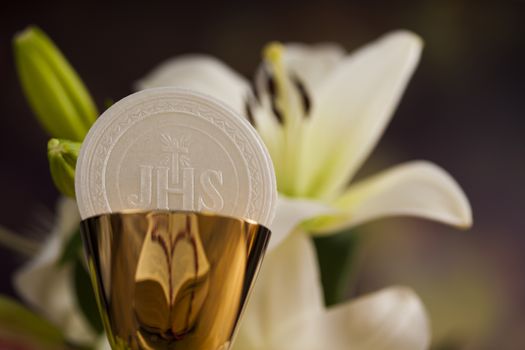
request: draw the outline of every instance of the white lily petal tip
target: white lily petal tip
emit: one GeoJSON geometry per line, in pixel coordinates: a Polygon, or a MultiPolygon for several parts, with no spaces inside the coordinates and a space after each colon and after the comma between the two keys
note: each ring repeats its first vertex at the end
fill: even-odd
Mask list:
{"type": "Polygon", "coordinates": [[[417,34],[409,30],[403,29],[392,31],[384,35],[385,40],[401,42],[405,42],[407,45],[411,45],[415,48],[421,50],[424,45],[424,40],[417,34]]]}
{"type": "MultiPolygon", "coordinates": [[[[347,316],[345,321],[357,328],[351,329],[348,340],[350,346],[344,348],[361,349],[388,349],[421,350],[430,348],[431,332],[430,321],[425,308],[419,297],[412,289],[402,286],[391,286],[363,296],[347,304],[347,309],[338,305],[330,310],[333,314],[339,311],[347,316]]],[[[341,323],[341,319],[337,319],[338,323],[341,323]]],[[[343,347],[336,347],[342,350],[343,347]]]]}
{"type": "Polygon", "coordinates": [[[390,293],[393,298],[397,300],[398,305],[402,306],[402,308],[407,314],[411,313],[414,318],[414,323],[420,326],[422,331],[421,334],[426,334],[427,336],[426,342],[428,347],[430,340],[430,336],[431,332],[430,321],[426,312],[426,310],[421,300],[415,291],[408,287],[404,286],[391,286],[384,291],[390,293]]]}
{"type": "Polygon", "coordinates": [[[381,292],[388,293],[401,304],[408,305],[408,306],[412,305],[417,308],[424,307],[416,292],[409,287],[405,286],[398,285],[394,285],[389,287],[381,292]]]}
{"type": "Polygon", "coordinates": [[[447,182],[455,201],[457,205],[457,210],[455,211],[456,217],[455,222],[450,222],[459,229],[467,230],[472,227],[473,222],[472,209],[468,198],[463,190],[458,183],[446,170],[432,162],[423,160],[417,161],[416,162],[421,168],[426,168],[430,171],[434,172],[443,178],[447,182]]]}
{"type": "Polygon", "coordinates": [[[408,52],[412,59],[406,62],[413,64],[411,65],[416,66],[419,61],[422,51],[424,44],[424,40],[420,36],[415,33],[404,29],[396,30],[388,33],[383,36],[383,41],[396,46],[400,48],[404,48],[408,52]]]}
{"type": "Polygon", "coordinates": [[[430,321],[425,308],[421,300],[415,291],[408,287],[402,286],[392,286],[378,292],[390,297],[393,305],[397,305],[398,310],[403,310],[404,320],[408,323],[404,326],[408,326],[413,331],[416,336],[412,339],[412,343],[413,348],[428,349],[431,341],[431,330],[430,321]]]}
{"type": "Polygon", "coordinates": [[[470,206],[469,205],[468,210],[469,212],[464,217],[462,222],[458,223],[457,228],[461,230],[466,230],[464,231],[471,229],[473,225],[473,221],[472,214],[470,206]]]}
{"type": "Polygon", "coordinates": [[[399,216],[417,217],[436,221],[463,229],[469,228],[472,224],[472,210],[467,197],[462,189],[449,173],[440,167],[428,161],[411,161],[394,167],[354,185],[334,203],[335,206],[348,213],[331,229],[356,226],[368,221],[381,218],[399,216]]]}

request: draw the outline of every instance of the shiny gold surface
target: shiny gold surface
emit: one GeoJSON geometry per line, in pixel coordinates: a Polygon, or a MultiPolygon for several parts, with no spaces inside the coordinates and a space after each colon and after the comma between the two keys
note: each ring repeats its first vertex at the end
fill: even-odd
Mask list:
{"type": "Polygon", "coordinates": [[[112,349],[144,349],[227,350],[243,307],[262,259],[270,233],[265,227],[249,221],[217,215],[189,212],[148,211],[110,214],[93,217],[82,221],[82,234],[90,272],[100,310],[112,349]]]}

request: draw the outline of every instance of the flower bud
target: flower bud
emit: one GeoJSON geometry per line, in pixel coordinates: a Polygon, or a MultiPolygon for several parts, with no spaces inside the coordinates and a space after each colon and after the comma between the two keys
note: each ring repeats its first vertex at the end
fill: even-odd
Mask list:
{"type": "Polygon", "coordinates": [[[59,190],[60,192],[69,197],[75,198],[75,169],[79,151],[82,143],[58,139],[51,139],[48,143],[48,157],[51,175],[55,185],[59,190]]]}
{"type": "Polygon", "coordinates": [[[35,27],[30,27],[15,36],[13,41],[15,61],[23,90],[33,110],[43,127],[51,136],[76,141],[81,141],[96,118],[98,114],[95,104],[85,86],[75,71],[66,59],[44,32],[35,27]]]}

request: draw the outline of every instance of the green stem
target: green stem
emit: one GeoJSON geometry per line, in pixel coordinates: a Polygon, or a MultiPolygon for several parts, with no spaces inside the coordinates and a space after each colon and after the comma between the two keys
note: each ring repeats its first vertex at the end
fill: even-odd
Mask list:
{"type": "Polygon", "coordinates": [[[4,246],[15,252],[28,257],[33,257],[41,248],[40,244],[30,239],[25,238],[18,234],[0,225],[0,245],[4,246]]]}

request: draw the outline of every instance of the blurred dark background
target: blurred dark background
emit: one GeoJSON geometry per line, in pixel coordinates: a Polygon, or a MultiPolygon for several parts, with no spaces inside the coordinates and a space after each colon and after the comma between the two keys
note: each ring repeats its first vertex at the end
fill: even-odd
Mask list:
{"type": "MultiPolygon", "coordinates": [[[[441,165],[456,178],[468,195],[474,210],[474,229],[464,232],[422,220],[392,219],[368,225],[362,229],[365,243],[361,252],[360,289],[365,292],[392,284],[407,284],[422,296],[431,316],[435,336],[441,349],[525,349],[525,235],[522,222],[525,208],[525,105],[524,101],[525,83],[525,3],[521,1],[361,1],[355,2],[305,1],[253,3],[239,0],[227,3],[195,1],[163,3],[147,2],[96,3],[71,1],[28,3],[22,1],[12,2],[0,11],[0,150],[1,178],[0,225],[43,241],[42,221],[51,220],[57,196],[49,175],[46,154],[47,136],[36,122],[22,94],[13,63],[11,40],[14,34],[30,24],[37,24],[51,36],[77,70],[102,108],[106,99],[117,100],[132,92],[132,84],[165,59],[184,53],[199,52],[214,55],[250,78],[258,62],[262,46],[270,40],[307,42],[335,41],[350,51],[390,30],[405,28],[418,33],[426,42],[422,59],[390,126],[361,175],[407,160],[426,159],[441,165]]],[[[0,293],[14,294],[11,284],[11,273],[25,261],[0,246],[0,293]]]]}

